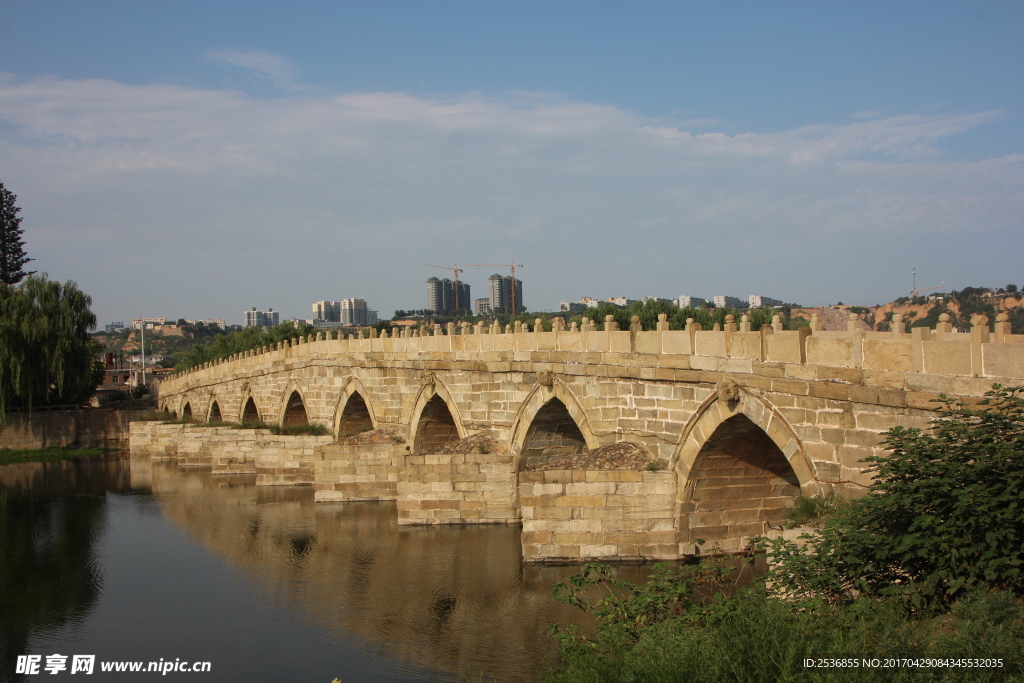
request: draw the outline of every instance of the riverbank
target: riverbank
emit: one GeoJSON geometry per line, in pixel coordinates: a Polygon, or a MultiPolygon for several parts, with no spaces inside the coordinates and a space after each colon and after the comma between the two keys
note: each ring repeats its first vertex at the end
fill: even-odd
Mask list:
{"type": "Polygon", "coordinates": [[[76,448],[50,447],[48,448],[24,449],[0,449],[0,466],[14,464],[33,463],[56,462],[75,459],[96,459],[103,458],[118,451],[118,449],[93,447],[89,448],[76,448]]]}

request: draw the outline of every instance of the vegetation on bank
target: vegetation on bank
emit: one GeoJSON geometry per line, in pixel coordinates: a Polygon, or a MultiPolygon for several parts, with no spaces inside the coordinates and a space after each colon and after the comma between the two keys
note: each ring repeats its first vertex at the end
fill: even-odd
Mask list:
{"type": "Polygon", "coordinates": [[[885,433],[889,456],[868,459],[876,476],[870,495],[826,511],[823,527],[799,544],[784,540],[764,541],[773,568],[751,587],[738,588],[729,570],[716,565],[660,566],[644,587],[615,579],[607,565],[591,565],[555,588],[558,599],[581,608],[596,618],[595,634],[569,626],[553,626],[561,650],[561,661],[547,673],[549,681],[991,681],[1024,680],[1024,455],[1024,388],[995,387],[976,408],[946,402],[930,431],[896,428],[885,433]],[[806,660],[841,659],[843,666],[806,666],[806,660]]]}
{"type": "Polygon", "coordinates": [[[76,448],[51,447],[38,449],[0,449],[0,466],[12,464],[38,462],[54,462],[72,459],[83,459],[100,458],[117,450],[105,448],[76,448]]]}
{"type": "Polygon", "coordinates": [[[74,282],[60,283],[48,280],[46,274],[36,275],[29,274],[16,287],[0,282],[0,425],[5,424],[8,410],[18,407],[30,412],[33,407],[43,405],[76,404],[86,401],[103,379],[103,368],[98,359],[99,349],[88,333],[96,325],[96,318],[90,309],[92,299],[80,291],[74,282]]]}
{"type": "Polygon", "coordinates": [[[248,351],[309,335],[318,332],[313,326],[303,322],[296,323],[286,322],[268,329],[250,327],[215,336],[210,342],[195,345],[179,354],[175,368],[180,371],[248,351]]]}

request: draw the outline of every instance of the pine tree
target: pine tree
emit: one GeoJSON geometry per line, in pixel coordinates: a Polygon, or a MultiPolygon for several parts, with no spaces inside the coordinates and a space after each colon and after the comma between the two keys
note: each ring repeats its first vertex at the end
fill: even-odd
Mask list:
{"type": "Polygon", "coordinates": [[[24,242],[21,238],[23,231],[20,227],[21,218],[17,216],[21,209],[15,205],[16,196],[4,187],[0,181],[0,281],[8,285],[14,285],[18,283],[25,277],[36,271],[27,272],[23,270],[24,265],[33,259],[28,258],[24,250],[24,242]]]}

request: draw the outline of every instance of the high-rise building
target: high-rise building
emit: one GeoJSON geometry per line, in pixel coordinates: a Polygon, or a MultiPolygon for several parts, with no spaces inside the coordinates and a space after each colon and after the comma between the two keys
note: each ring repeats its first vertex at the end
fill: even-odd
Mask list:
{"type": "Polygon", "coordinates": [[[374,320],[372,324],[370,321],[370,311],[364,299],[360,298],[350,298],[341,300],[340,317],[340,322],[345,325],[364,326],[370,325],[376,323],[376,312],[372,311],[374,320]]]}
{"type": "Polygon", "coordinates": [[[490,315],[492,311],[489,298],[482,298],[474,300],[474,315],[480,316],[483,315],[490,315]]]}
{"type": "Polygon", "coordinates": [[[443,279],[432,277],[427,280],[427,309],[436,313],[458,310],[470,310],[472,300],[470,292],[470,287],[467,283],[461,282],[456,283],[447,278],[443,279]]]}
{"type": "Polygon", "coordinates": [[[313,319],[328,322],[341,322],[341,303],[336,301],[318,301],[312,305],[312,309],[313,319]]]}
{"type": "Polygon", "coordinates": [[[524,310],[523,303],[522,282],[514,278],[514,302],[513,298],[513,277],[495,274],[489,277],[490,299],[490,304],[493,312],[512,313],[517,313],[524,310]]]}
{"type": "Polygon", "coordinates": [[[251,310],[244,312],[245,322],[245,327],[273,327],[279,325],[279,313],[271,308],[266,311],[257,310],[254,306],[251,310]]]}

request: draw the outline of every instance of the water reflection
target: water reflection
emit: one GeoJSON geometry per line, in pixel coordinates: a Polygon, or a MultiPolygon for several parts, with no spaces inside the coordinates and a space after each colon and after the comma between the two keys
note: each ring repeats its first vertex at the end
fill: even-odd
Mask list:
{"type": "MultiPolygon", "coordinates": [[[[270,681],[283,680],[457,680],[466,673],[504,681],[532,681],[552,643],[544,634],[548,622],[581,619],[581,613],[551,599],[550,586],[578,568],[523,565],[518,527],[482,526],[431,528],[398,526],[394,503],[314,503],[312,487],[256,487],[254,475],[212,475],[208,469],[180,469],[173,462],[125,459],[103,463],[67,463],[0,470],[0,626],[3,631],[0,680],[13,680],[13,660],[20,654],[70,650],[123,659],[186,655],[215,661],[225,680],[270,681]]],[[[621,577],[641,581],[650,567],[626,566],[618,570],[621,577]]]]}
{"type": "Polygon", "coordinates": [[[131,487],[130,461],[124,453],[116,453],[106,458],[97,459],[87,458],[41,463],[23,463],[0,466],[0,492],[4,492],[9,498],[21,499],[30,497],[37,498],[91,494],[103,494],[108,491],[128,491],[131,487]]]}
{"type": "Polygon", "coordinates": [[[552,601],[549,586],[571,570],[565,568],[526,566],[521,561],[518,526],[426,528],[399,527],[393,503],[314,504],[311,487],[254,487],[254,475],[215,476],[202,472],[180,470],[169,464],[155,463],[152,474],[152,490],[166,517],[187,530],[194,539],[217,552],[260,584],[265,599],[282,608],[297,609],[342,640],[358,640],[366,650],[396,656],[412,665],[456,673],[473,671],[505,680],[530,680],[550,642],[544,634],[547,622],[579,617],[576,610],[552,601]]]}
{"type": "MultiPolygon", "coordinates": [[[[96,558],[96,546],[104,531],[106,512],[103,499],[93,496],[53,498],[30,496],[24,487],[10,491],[0,490],[0,602],[0,680],[8,681],[21,680],[14,674],[16,657],[26,653],[30,636],[81,623],[88,617],[101,593],[103,575],[96,558]]],[[[35,471],[31,480],[39,482],[44,489],[51,490],[53,482],[46,472],[35,471]]],[[[47,468],[50,472],[79,473],[75,468],[47,468]]],[[[93,478],[77,479],[86,488],[97,482],[93,478]]]]}

